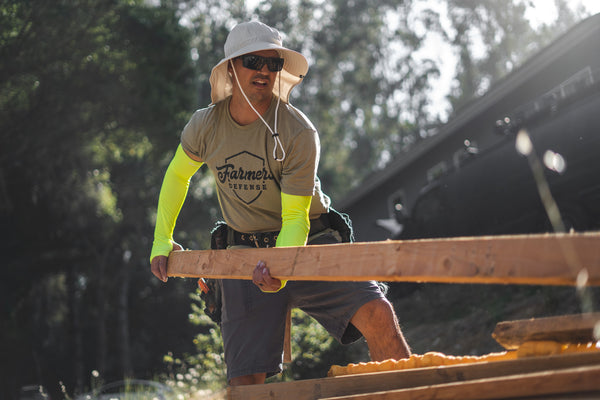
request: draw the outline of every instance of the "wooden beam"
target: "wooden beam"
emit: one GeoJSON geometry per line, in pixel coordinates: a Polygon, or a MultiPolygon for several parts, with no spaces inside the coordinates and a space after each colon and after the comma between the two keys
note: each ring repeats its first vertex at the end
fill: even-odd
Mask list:
{"type": "Polygon", "coordinates": [[[360,281],[365,280],[421,282],[574,285],[578,283],[600,285],[600,232],[584,233],[517,235],[372,242],[298,247],[260,249],[259,248],[171,252],[168,264],[168,275],[179,277],[197,277],[229,279],[251,279],[251,274],[258,260],[265,261],[273,276],[288,280],[360,281]]]}
{"type": "MultiPolygon", "coordinates": [[[[586,366],[600,366],[600,353],[583,353],[542,357],[534,357],[521,359],[490,362],[481,362],[458,365],[352,375],[330,378],[311,379],[298,381],[245,386],[231,386],[227,388],[227,400],[254,400],[259,399],[282,400],[315,400],[328,397],[343,396],[444,384],[449,383],[462,383],[470,381],[506,376],[511,376],[549,370],[558,370],[586,366]]],[[[458,395],[455,399],[463,399],[458,395]]]]}
{"type": "Polygon", "coordinates": [[[511,321],[500,322],[496,326],[492,336],[496,341],[508,350],[516,350],[524,341],[541,340],[550,340],[559,342],[582,343],[590,342],[600,340],[593,334],[596,326],[600,329],[600,313],[587,313],[582,314],[511,321]]]}
{"type": "Polygon", "coordinates": [[[461,382],[389,391],[383,391],[358,395],[329,397],[320,400],[421,400],[425,399],[448,400],[455,400],[514,399],[535,396],[548,396],[571,393],[575,394],[592,393],[596,400],[600,394],[600,366],[588,366],[552,371],[547,371],[501,377],[496,377],[466,382],[461,382]]]}

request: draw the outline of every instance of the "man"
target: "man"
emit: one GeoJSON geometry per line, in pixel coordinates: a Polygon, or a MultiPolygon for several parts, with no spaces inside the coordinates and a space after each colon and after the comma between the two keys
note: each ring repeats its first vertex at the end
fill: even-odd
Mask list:
{"type": "MultiPolygon", "coordinates": [[[[215,176],[220,206],[227,228],[228,246],[276,247],[305,245],[308,239],[328,243],[339,241],[339,234],[331,226],[330,199],[322,193],[317,175],[320,146],[316,129],[302,113],[289,104],[290,91],[305,77],[309,64],[301,54],[282,46],[279,32],[257,21],[234,26],[225,43],[225,57],[212,71],[210,79],[212,103],[210,107],[196,111],[182,132],[181,143],[165,175],[159,199],[155,236],[151,257],[151,270],[160,279],[167,282],[166,265],[170,251],[182,248],[172,240],[175,222],[187,193],[190,178],[204,162],[215,176]]],[[[375,282],[283,282],[270,274],[264,262],[258,261],[252,275],[253,281],[224,279],[220,282],[223,299],[221,330],[223,338],[229,385],[264,383],[265,378],[281,371],[285,317],[289,308],[298,307],[316,319],[340,342],[349,343],[365,336],[372,360],[409,357],[410,351],[401,332],[393,309],[375,282]]]]}

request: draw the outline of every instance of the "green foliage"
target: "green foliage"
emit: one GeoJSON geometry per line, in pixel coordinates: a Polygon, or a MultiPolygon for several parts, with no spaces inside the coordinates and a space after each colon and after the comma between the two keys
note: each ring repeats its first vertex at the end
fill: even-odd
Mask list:
{"type": "Polygon", "coordinates": [[[317,322],[309,316],[295,308],[292,312],[292,327],[291,331],[292,351],[292,362],[284,368],[283,380],[293,380],[317,378],[322,378],[326,376],[330,366],[334,364],[345,365],[351,362],[369,361],[368,349],[364,340],[351,345],[341,345],[317,322]]]}
{"type": "Polygon", "coordinates": [[[200,372],[202,381],[225,385],[226,383],[225,365],[223,353],[223,345],[219,327],[207,316],[203,312],[200,307],[202,303],[198,290],[195,294],[191,295],[192,301],[192,312],[190,315],[190,322],[196,326],[200,332],[194,338],[194,342],[196,353],[188,358],[188,362],[194,361],[194,364],[200,372]]]}
{"type": "MultiPolygon", "coordinates": [[[[9,255],[0,291],[3,325],[9,327],[1,333],[3,360],[20,360],[2,376],[2,398],[10,398],[20,382],[44,382],[52,394],[60,392],[58,381],[62,379],[70,392],[84,390],[86,370],[96,369],[111,380],[134,372],[150,374],[152,366],[160,364],[160,355],[140,351],[134,362],[130,354],[138,346],[148,347],[159,339],[159,328],[128,315],[130,306],[145,316],[153,304],[148,299],[158,295],[168,298],[151,279],[147,260],[152,229],[151,210],[155,207],[165,147],[176,148],[178,132],[186,119],[180,116],[192,108],[193,89],[192,68],[189,58],[189,32],[181,27],[173,9],[146,6],[141,2],[125,2],[108,0],[48,1],[1,1],[0,7],[0,134],[4,149],[0,157],[0,220],[3,227],[2,251],[9,255]]],[[[170,300],[185,304],[188,297],[179,295],[170,300]]],[[[152,311],[161,311],[161,304],[152,311]]]]}
{"type": "Polygon", "coordinates": [[[576,16],[574,11],[568,6],[566,0],[556,0],[555,5],[559,11],[559,18],[554,24],[543,26],[536,31],[525,17],[526,3],[522,1],[500,2],[471,2],[448,0],[448,14],[453,32],[444,31],[444,35],[460,55],[460,61],[456,69],[456,83],[449,98],[455,111],[464,106],[474,99],[484,94],[494,83],[520,65],[552,40],[572,26],[582,15],[576,16]]]}
{"type": "Polygon", "coordinates": [[[167,367],[167,373],[161,379],[188,392],[196,392],[201,390],[210,391],[217,391],[227,386],[226,370],[223,352],[223,345],[219,327],[209,317],[205,315],[202,309],[202,302],[199,291],[190,295],[191,303],[191,311],[189,315],[189,320],[196,328],[197,332],[193,340],[194,348],[194,353],[186,353],[179,357],[170,352],[163,359],[167,367]]]}

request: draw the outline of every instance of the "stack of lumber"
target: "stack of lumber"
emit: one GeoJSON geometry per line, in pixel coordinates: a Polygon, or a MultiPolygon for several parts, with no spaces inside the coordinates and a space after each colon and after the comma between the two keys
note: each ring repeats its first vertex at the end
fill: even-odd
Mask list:
{"type": "MultiPolygon", "coordinates": [[[[228,388],[229,400],[279,399],[296,400],[377,400],[400,399],[412,400],[435,399],[533,399],[600,399],[600,352],[595,345],[594,329],[600,321],[600,314],[583,314],[570,316],[503,322],[497,325],[493,337],[507,348],[507,352],[478,357],[464,357],[467,362],[444,366],[443,355],[435,354],[439,365],[368,372],[351,373],[325,378],[291,382],[228,388]],[[525,345],[529,351],[519,354],[519,349],[525,345]],[[560,352],[556,348],[572,350],[560,352]],[[497,357],[509,353],[510,357],[497,357]]],[[[461,357],[446,357],[455,360],[461,357]]]]}
{"type": "Polygon", "coordinates": [[[442,366],[509,360],[528,357],[536,357],[565,354],[600,352],[600,348],[594,331],[600,329],[600,313],[578,315],[505,322],[499,323],[492,335],[508,351],[487,354],[482,356],[451,356],[436,352],[429,352],[422,355],[414,354],[408,358],[399,360],[392,359],[379,362],[363,362],[356,364],[351,363],[346,366],[332,365],[327,376],[340,376],[354,374],[442,366]]]}

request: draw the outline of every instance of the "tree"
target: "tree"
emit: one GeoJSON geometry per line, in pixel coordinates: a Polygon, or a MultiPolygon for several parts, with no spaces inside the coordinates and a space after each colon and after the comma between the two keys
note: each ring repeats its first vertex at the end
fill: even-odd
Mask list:
{"type": "Polygon", "coordinates": [[[452,30],[443,32],[450,44],[456,49],[459,59],[456,70],[456,84],[449,96],[453,110],[457,111],[474,99],[481,96],[497,81],[519,66],[536,52],[565,31],[584,16],[583,10],[572,10],[566,0],[555,0],[559,17],[556,21],[543,25],[537,30],[532,27],[526,16],[527,1],[486,2],[455,0],[448,0],[448,17],[451,23],[452,30]]]}
{"type": "MultiPolygon", "coordinates": [[[[130,374],[152,374],[152,365],[160,364],[162,356],[140,350],[157,344],[164,322],[159,319],[137,318],[128,311],[134,307],[145,317],[153,306],[153,312],[187,302],[187,294],[176,294],[178,282],[169,290],[150,280],[148,261],[152,231],[152,215],[166,162],[165,147],[175,149],[178,133],[191,106],[194,87],[189,56],[189,37],[171,8],[146,6],[141,2],[123,2],[115,0],[88,0],[47,2],[3,0],[0,4],[0,126],[3,149],[0,159],[2,250],[8,256],[1,290],[3,330],[2,338],[4,397],[11,398],[22,383],[34,381],[45,383],[55,395],[62,380],[70,391],[83,389],[89,370],[98,369],[107,379],[130,374]],[[155,296],[164,297],[159,301],[148,301],[155,296]]],[[[185,320],[186,306],[178,313],[166,314],[185,320]]]]}

